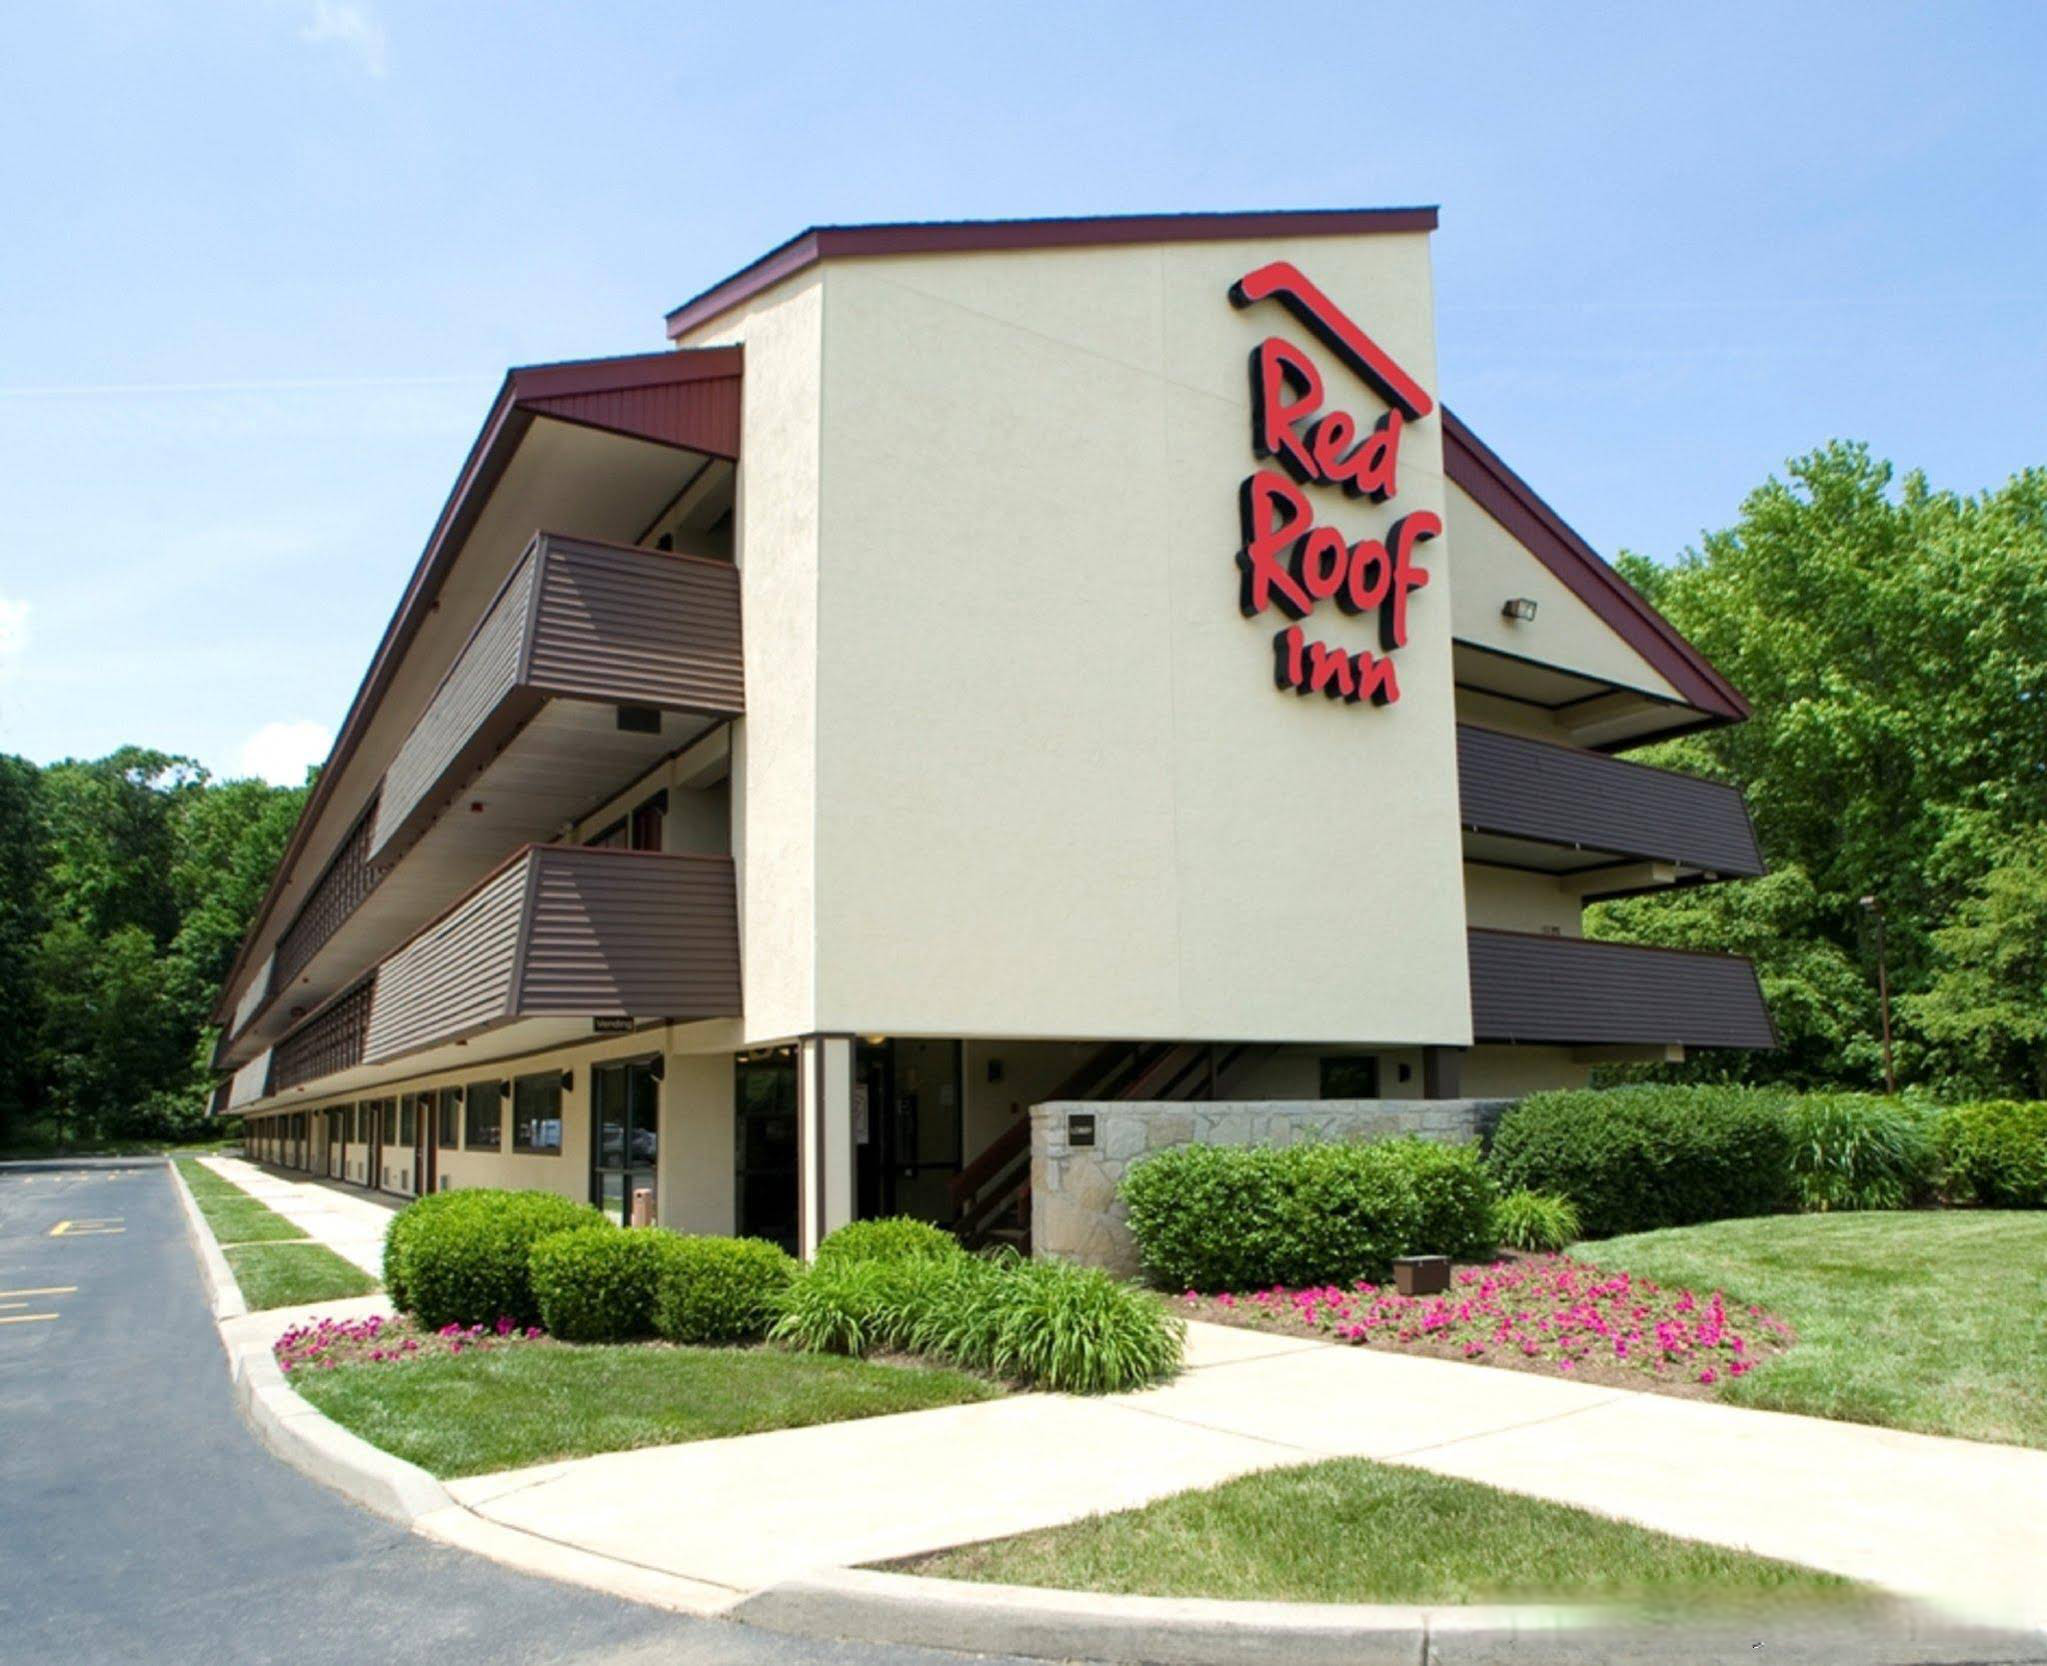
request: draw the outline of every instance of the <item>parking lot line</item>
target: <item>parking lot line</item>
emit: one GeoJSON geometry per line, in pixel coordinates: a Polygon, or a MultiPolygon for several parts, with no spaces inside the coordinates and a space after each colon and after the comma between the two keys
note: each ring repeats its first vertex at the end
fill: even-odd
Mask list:
{"type": "Polygon", "coordinates": [[[33,1314],[0,1315],[0,1325],[56,1320],[60,1316],[55,1313],[37,1313],[33,1314]]]}
{"type": "Polygon", "coordinates": [[[49,1231],[49,1236],[76,1236],[120,1233],[125,1231],[121,1216],[101,1219],[62,1220],[49,1231]]]}
{"type": "Polygon", "coordinates": [[[76,1292],[77,1286],[62,1286],[60,1287],[40,1287],[9,1290],[0,1290],[0,1299],[68,1294],[76,1292]]]}

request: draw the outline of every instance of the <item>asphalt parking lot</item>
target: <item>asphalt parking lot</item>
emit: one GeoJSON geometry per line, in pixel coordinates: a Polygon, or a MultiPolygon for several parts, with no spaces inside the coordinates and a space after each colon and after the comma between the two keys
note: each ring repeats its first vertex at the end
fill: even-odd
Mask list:
{"type": "Polygon", "coordinates": [[[957,1656],[808,1643],[672,1615],[520,1574],[417,1538],[331,1494],[268,1454],[239,1418],[172,1182],[161,1162],[134,1167],[0,1168],[0,1662],[7,1666],[184,1666],[287,1662],[308,1666],[464,1661],[498,1663],[656,1662],[941,1663],[957,1656]]]}

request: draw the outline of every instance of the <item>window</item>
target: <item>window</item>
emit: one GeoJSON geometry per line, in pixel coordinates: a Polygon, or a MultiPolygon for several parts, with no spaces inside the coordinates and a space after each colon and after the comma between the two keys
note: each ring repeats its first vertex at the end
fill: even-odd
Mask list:
{"type": "Polygon", "coordinates": [[[405,1094],[399,1103],[397,1134],[397,1143],[401,1145],[412,1145],[415,1141],[416,1133],[417,1095],[405,1094]]]}
{"type": "Polygon", "coordinates": [[[561,1082],[558,1072],[517,1078],[514,1087],[514,1150],[521,1153],[557,1155],[562,1149],[561,1082]]]}
{"type": "Polygon", "coordinates": [[[435,1138],[436,1147],[443,1150],[456,1150],[459,1144],[462,1090],[458,1088],[444,1088],[438,1093],[435,1138]]]}
{"type": "Polygon", "coordinates": [[[1371,1055],[1324,1056],[1320,1061],[1320,1097],[1324,1099],[1374,1099],[1379,1097],[1378,1057],[1371,1055]]]}
{"type": "Polygon", "coordinates": [[[498,1081],[470,1083],[464,1091],[464,1144],[467,1149],[497,1151],[502,1145],[503,1087],[498,1081]]]}

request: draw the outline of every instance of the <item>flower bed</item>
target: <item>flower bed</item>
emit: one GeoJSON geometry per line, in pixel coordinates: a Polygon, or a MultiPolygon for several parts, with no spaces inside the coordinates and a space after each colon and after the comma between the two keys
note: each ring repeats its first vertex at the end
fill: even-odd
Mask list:
{"type": "Polygon", "coordinates": [[[1177,1304],[1191,1318],[1316,1336],[1353,1345],[1376,1346],[1604,1382],[1706,1395],[1720,1382],[1743,1377],[1795,1342],[1789,1324],[1756,1306],[1730,1308],[1720,1291],[1704,1296],[1560,1256],[1532,1256],[1457,1269],[1449,1293],[1413,1298],[1370,1283],[1297,1289],[1279,1287],[1242,1295],[1186,1293],[1177,1304]]]}
{"type": "Polygon", "coordinates": [[[276,1340],[272,1352],[284,1373],[367,1363],[399,1363],[418,1359],[478,1353],[513,1344],[548,1340],[538,1326],[520,1327],[508,1317],[501,1317],[493,1327],[449,1325],[430,1331],[408,1317],[377,1315],[355,1320],[320,1319],[317,1323],[293,1327],[276,1340]]]}

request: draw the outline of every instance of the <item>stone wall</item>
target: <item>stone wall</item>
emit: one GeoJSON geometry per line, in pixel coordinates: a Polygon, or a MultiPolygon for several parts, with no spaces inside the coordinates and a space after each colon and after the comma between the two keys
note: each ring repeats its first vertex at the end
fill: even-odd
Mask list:
{"type": "Polygon", "coordinates": [[[1309,1139],[1337,1141],[1416,1135],[1454,1143],[1489,1132],[1511,1099],[1381,1100],[1332,1101],[1052,1102],[1032,1107],[1031,1184],[1034,1253],[1103,1266],[1123,1275],[1136,1275],[1139,1261],[1116,1189],[1129,1165],[1149,1152],[1184,1143],[1227,1145],[1286,1144],[1309,1139]],[[1070,1143],[1068,1117],[1093,1116],[1096,1136],[1092,1147],[1070,1143]]]}

